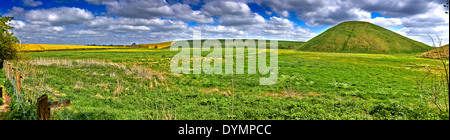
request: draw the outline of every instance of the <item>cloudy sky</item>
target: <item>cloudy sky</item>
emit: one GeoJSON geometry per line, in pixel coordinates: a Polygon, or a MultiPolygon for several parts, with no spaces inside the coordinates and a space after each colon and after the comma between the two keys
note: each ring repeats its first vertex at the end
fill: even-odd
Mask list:
{"type": "Polygon", "coordinates": [[[447,0],[369,0],[365,1],[357,0],[234,0],[227,1],[220,0],[2,0],[0,6],[0,14],[17,18],[9,24],[16,28],[12,31],[25,43],[54,44],[114,44],[149,43],[169,41],[180,39],[192,39],[192,31],[202,31],[202,38],[239,38],[272,39],[306,41],[321,33],[327,29],[344,21],[367,21],[392,30],[407,37],[426,43],[431,44],[428,34],[441,37],[444,43],[448,43],[449,37],[449,15],[444,12],[449,10],[442,6],[447,0]]]}

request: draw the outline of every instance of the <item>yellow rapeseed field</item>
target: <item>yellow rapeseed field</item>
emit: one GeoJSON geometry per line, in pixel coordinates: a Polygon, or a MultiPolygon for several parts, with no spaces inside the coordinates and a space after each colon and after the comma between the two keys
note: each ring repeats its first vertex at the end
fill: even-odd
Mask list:
{"type": "Polygon", "coordinates": [[[90,49],[98,49],[117,48],[121,48],[123,47],[115,46],[93,46],[75,45],[64,45],[46,44],[24,44],[19,46],[19,51],[23,52],[42,51],[47,51],[66,50],[73,50],[90,49]]]}
{"type": "Polygon", "coordinates": [[[171,41],[167,42],[158,43],[150,44],[139,44],[145,48],[151,48],[160,49],[170,47],[173,42],[171,41]]]}

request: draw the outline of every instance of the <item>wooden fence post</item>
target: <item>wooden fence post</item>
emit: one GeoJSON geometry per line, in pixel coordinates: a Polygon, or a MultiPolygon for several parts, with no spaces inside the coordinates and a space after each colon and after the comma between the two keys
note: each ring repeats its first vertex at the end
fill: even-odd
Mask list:
{"type": "Polygon", "coordinates": [[[8,78],[8,73],[7,75],[8,70],[6,60],[4,63],[4,69],[3,67],[5,74],[6,78],[8,78]]]}
{"type": "Polygon", "coordinates": [[[14,78],[14,70],[12,66],[11,68],[10,75],[10,79],[14,78]]]}
{"type": "Polygon", "coordinates": [[[12,66],[9,62],[8,70],[9,68],[8,73],[9,77],[8,75],[10,81],[12,78],[12,66]]]}
{"type": "Polygon", "coordinates": [[[16,90],[19,95],[20,93],[21,88],[22,90],[21,81],[21,73],[19,70],[16,74],[16,79],[15,77],[16,81],[16,90]]]}
{"type": "Polygon", "coordinates": [[[38,120],[50,120],[50,109],[48,103],[48,96],[46,94],[42,95],[42,96],[38,98],[38,106],[37,108],[38,120]]]}
{"type": "Polygon", "coordinates": [[[6,76],[10,81],[10,67],[8,62],[6,62],[6,66],[5,71],[6,76]]]}

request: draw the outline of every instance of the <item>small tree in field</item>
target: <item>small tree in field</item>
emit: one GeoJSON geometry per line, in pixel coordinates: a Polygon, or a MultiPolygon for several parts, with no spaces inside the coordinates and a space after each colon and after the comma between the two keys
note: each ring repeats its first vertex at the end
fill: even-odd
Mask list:
{"type": "Polygon", "coordinates": [[[3,60],[9,60],[14,59],[17,55],[17,50],[16,46],[18,45],[19,41],[13,34],[13,33],[9,31],[14,28],[10,26],[7,24],[15,18],[11,17],[3,17],[0,13],[0,56],[1,61],[0,63],[2,67],[3,63],[3,60]]]}
{"type": "MultiPolygon", "coordinates": [[[[434,59],[435,64],[432,69],[428,68],[428,72],[422,79],[418,81],[419,88],[424,91],[423,98],[422,95],[420,101],[425,101],[425,103],[435,106],[439,109],[442,114],[447,114],[448,119],[449,105],[449,53],[443,49],[437,52],[437,59],[434,59]]],[[[434,47],[442,47],[442,39],[437,36],[437,41],[434,40],[433,37],[429,36],[431,38],[434,47]]]]}

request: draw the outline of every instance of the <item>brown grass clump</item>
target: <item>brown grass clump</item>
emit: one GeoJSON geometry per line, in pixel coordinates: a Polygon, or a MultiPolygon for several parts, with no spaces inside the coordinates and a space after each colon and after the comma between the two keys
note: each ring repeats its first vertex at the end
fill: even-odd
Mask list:
{"type": "Polygon", "coordinates": [[[227,96],[230,96],[231,95],[231,91],[227,90],[228,91],[222,91],[217,88],[208,88],[206,89],[200,89],[201,91],[208,94],[217,93],[227,96]]]}
{"type": "Polygon", "coordinates": [[[300,99],[304,98],[308,96],[319,96],[323,95],[322,93],[310,92],[298,92],[287,90],[285,90],[280,93],[266,93],[262,96],[268,97],[267,96],[275,98],[300,98],[300,99]]]}
{"type": "Polygon", "coordinates": [[[74,87],[72,88],[75,89],[82,89],[84,84],[82,81],[77,81],[74,87]]]}

